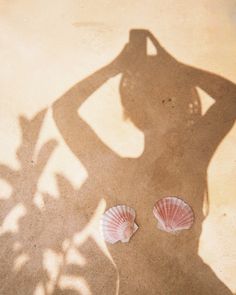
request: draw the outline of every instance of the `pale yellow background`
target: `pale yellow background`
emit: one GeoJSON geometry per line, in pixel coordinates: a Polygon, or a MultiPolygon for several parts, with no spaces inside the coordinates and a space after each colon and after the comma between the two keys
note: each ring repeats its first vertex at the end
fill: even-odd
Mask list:
{"type": "MultiPolygon", "coordinates": [[[[165,48],[180,61],[221,75],[236,83],[236,1],[232,0],[188,0],[147,0],[143,1],[129,0],[74,1],[70,0],[32,1],[26,0],[0,1],[0,104],[0,140],[1,144],[0,162],[17,169],[18,165],[15,153],[21,141],[18,117],[23,114],[30,119],[43,108],[47,108],[72,85],[113,59],[128,40],[128,33],[131,28],[145,28],[151,30],[165,48]]],[[[210,213],[204,224],[199,250],[200,255],[216,274],[232,291],[236,293],[236,135],[236,125],[219,146],[212,160],[208,170],[210,213]],[[223,217],[224,212],[228,215],[223,217]]],[[[136,157],[143,151],[143,135],[131,123],[122,121],[122,110],[119,100],[118,86],[119,80],[115,78],[91,97],[81,109],[81,114],[94,128],[102,140],[122,156],[136,157]]],[[[85,168],[72,155],[60,136],[52,119],[49,109],[40,137],[40,144],[51,138],[59,140],[59,145],[48,163],[38,186],[40,191],[46,191],[57,196],[57,189],[53,174],[60,171],[69,178],[78,189],[87,176],[85,168]]],[[[18,217],[11,215],[9,223],[2,226],[1,232],[18,230],[13,223],[17,224],[18,217]]],[[[45,262],[45,267],[57,268],[55,258],[51,252],[44,254],[49,262],[45,262]]],[[[0,182],[1,196],[5,198],[10,194],[10,189],[5,182],[0,182]]],[[[212,101],[201,92],[202,103],[205,111],[212,101]]],[[[85,284],[73,284],[73,288],[85,289],[84,294],[90,294],[85,284]]],[[[35,201],[41,206],[39,194],[35,201]]],[[[41,294],[40,287],[36,293],[41,294]]]]}

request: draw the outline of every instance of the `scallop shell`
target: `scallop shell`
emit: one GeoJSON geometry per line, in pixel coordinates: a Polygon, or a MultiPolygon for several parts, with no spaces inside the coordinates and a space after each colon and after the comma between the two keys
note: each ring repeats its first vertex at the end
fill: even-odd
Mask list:
{"type": "Polygon", "coordinates": [[[185,202],[183,200],[176,197],[166,197],[157,201],[153,209],[154,215],[158,221],[158,228],[161,230],[172,233],[175,233],[185,229],[190,229],[194,222],[194,213],[191,207],[185,202]]]}
{"type": "Polygon", "coordinates": [[[135,218],[135,213],[134,209],[124,205],[118,205],[120,206],[113,207],[106,211],[102,216],[100,225],[104,240],[112,244],[113,244],[119,241],[123,242],[129,242],[129,241],[131,237],[135,232],[138,228],[137,224],[134,222],[135,218]]]}

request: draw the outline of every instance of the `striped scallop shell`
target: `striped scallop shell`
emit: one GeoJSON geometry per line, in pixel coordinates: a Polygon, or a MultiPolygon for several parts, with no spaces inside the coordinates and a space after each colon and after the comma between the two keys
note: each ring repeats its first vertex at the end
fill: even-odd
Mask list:
{"type": "Polygon", "coordinates": [[[124,242],[129,242],[129,241],[131,237],[138,228],[137,223],[136,225],[134,221],[135,219],[135,213],[134,209],[131,208],[124,205],[118,205],[120,206],[113,207],[106,211],[103,215],[100,222],[101,230],[104,240],[112,244],[113,244],[119,241],[124,242]]]}
{"type": "Polygon", "coordinates": [[[158,228],[161,230],[172,233],[175,233],[185,229],[190,229],[194,222],[194,213],[191,207],[181,199],[174,197],[165,197],[156,202],[155,207],[154,205],[153,211],[154,215],[158,221],[158,228]]]}

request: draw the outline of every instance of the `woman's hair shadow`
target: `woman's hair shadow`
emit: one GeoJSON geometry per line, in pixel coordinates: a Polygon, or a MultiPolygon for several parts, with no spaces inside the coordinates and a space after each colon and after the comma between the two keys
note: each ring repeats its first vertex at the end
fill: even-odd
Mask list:
{"type": "Polygon", "coordinates": [[[88,172],[88,178],[80,190],[81,209],[89,219],[101,198],[105,198],[108,207],[118,204],[126,204],[135,208],[141,229],[125,248],[118,243],[109,249],[120,271],[120,294],[136,294],[184,294],[231,294],[230,290],[222,283],[198,255],[198,245],[204,219],[203,205],[208,204],[207,187],[207,169],[211,159],[220,143],[234,125],[236,114],[236,85],[223,77],[179,62],[164,49],[149,31],[132,29],[130,41],[115,60],[75,85],[53,104],[54,119],[65,141],[75,155],[84,165],[88,172]],[[86,122],[78,114],[78,109],[88,97],[111,78],[121,73],[120,94],[125,117],[130,119],[143,133],[145,138],[145,149],[139,158],[122,158],[106,145],[86,122]],[[195,211],[195,223],[193,228],[178,235],[169,235],[155,229],[155,221],[152,217],[152,208],[156,200],[167,195],[177,195],[185,199],[195,211]],[[203,116],[197,88],[201,89],[214,99],[214,103],[203,116]],[[157,51],[156,55],[148,56],[145,51],[147,37],[151,40],[157,51]]]}

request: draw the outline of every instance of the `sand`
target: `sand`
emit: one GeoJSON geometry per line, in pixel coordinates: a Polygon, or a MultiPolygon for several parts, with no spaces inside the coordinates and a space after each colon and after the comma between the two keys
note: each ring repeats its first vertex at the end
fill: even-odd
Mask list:
{"type": "Polygon", "coordinates": [[[33,3],[24,0],[0,3],[1,50],[0,129],[1,150],[0,157],[0,215],[1,219],[0,244],[1,257],[0,294],[45,295],[53,294],[114,295],[153,294],[157,295],[236,294],[235,267],[235,226],[236,210],[235,192],[236,162],[235,155],[236,133],[234,124],[236,111],[235,29],[236,23],[236,6],[234,1],[146,1],[99,1],[37,1],[33,3]],[[158,230],[152,211],[154,203],[162,196],[180,196],[191,205],[196,214],[193,229],[173,235],[158,230]],[[107,245],[99,233],[99,220],[105,209],[118,204],[127,204],[135,209],[139,228],[128,244],[107,245]],[[131,33],[132,47],[123,49],[130,37],[130,29],[140,29],[131,33]],[[147,56],[141,49],[149,37],[147,56]]]}

